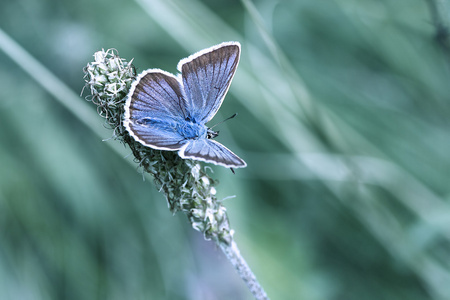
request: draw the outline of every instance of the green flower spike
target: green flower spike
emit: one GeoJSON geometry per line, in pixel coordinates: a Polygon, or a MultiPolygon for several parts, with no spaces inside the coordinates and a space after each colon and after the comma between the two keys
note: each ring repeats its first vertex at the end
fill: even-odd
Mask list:
{"type": "Polygon", "coordinates": [[[99,115],[106,119],[106,123],[113,131],[113,137],[129,146],[134,156],[134,160],[142,167],[143,171],[151,174],[158,189],[164,193],[172,214],[180,211],[185,213],[194,229],[203,233],[205,239],[212,240],[220,247],[246,283],[256,299],[269,299],[241,255],[233,239],[233,231],[229,225],[226,209],[216,197],[216,188],[217,182],[208,176],[197,161],[183,159],[174,151],[162,151],[149,148],[136,141],[128,133],[123,125],[124,107],[128,91],[137,74],[131,62],[119,57],[115,49],[97,51],[94,55],[94,61],[88,64],[84,69],[86,86],[90,91],[90,95],[86,99],[95,104],[99,115]]]}

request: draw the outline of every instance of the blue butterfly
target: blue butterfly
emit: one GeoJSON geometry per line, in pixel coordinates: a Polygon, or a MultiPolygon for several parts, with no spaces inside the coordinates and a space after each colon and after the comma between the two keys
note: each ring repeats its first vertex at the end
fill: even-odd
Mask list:
{"type": "Polygon", "coordinates": [[[181,73],[176,76],[160,69],[149,69],[139,74],[136,80],[132,85],[127,97],[125,108],[124,126],[134,139],[144,145],[154,149],[178,151],[179,156],[185,159],[192,159],[232,168],[246,167],[246,163],[240,158],[220,143],[211,139],[219,134],[204,125],[211,120],[221,106],[237,67],[240,55],[240,44],[236,42],[226,42],[200,51],[179,61],[177,68],[181,73]]]}

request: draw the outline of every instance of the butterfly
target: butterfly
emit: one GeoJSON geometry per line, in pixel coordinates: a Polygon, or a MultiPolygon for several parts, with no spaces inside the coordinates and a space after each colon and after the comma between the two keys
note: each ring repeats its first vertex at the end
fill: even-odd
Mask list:
{"type": "Polygon", "coordinates": [[[246,167],[246,163],[226,147],[213,139],[219,134],[205,125],[216,115],[229,88],[240,58],[240,44],[236,42],[225,42],[200,51],[179,61],[177,68],[180,73],[176,76],[160,69],[148,69],[137,76],[129,91],[125,105],[124,126],[131,136],[140,143],[153,149],[177,151],[181,158],[197,160],[232,168],[239,168],[246,167]]]}

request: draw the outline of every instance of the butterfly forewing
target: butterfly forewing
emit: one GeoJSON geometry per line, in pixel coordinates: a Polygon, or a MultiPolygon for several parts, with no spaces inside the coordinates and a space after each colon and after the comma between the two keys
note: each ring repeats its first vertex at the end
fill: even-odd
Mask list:
{"type": "Polygon", "coordinates": [[[180,84],[178,80],[174,75],[158,69],[151,69],[143,72],[139,77],[130,92],[132,100],[129,107],[131,113],[130,118],[134,119],[148,116],[149,114],[153,117],[158,118],[186,118],[186,112],[180,84]]]}
{"type": "Polygon", "coordinates": [[[184,147],[180,149],[179,154],[182,158],[187,158],[199,160],[220,165],[227,167],[233,167],[238,168],[247,166],[245,162],[231,151],[221,144],[213,140],[205,139],[200,139],[196,140],[190,140],[184,147]]]}
{"type": "Polygon", "coordinates": [[[240,51],[240,47],[239,43],[230,42],[206,49],[185,59],[181,60],[178,67],[181,72],[184,90],[186,98],[186,108],[192,118],[201,123],[206,123],[212,119],[220,107],[226,94],[237,67],[239,61],[240,51]]]}
{"type": "Polygon", "coordinates": [[[124,125],[135,139],[147,146],[158,149],[175,150],[180,149],[185,142],[176,129],[176,125],[185,119],[186,112],[180,84],[178,80],[174,75],[158,69],[150,69],[140,74],[130,90],[125,108],[125,120],[124,125]]]}

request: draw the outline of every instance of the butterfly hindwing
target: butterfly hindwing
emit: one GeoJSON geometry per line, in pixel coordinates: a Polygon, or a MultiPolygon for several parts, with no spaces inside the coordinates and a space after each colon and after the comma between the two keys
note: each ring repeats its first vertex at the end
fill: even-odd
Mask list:
{"type": "Polygon", "coordinates": [[[178,68],[182,76],[182,81],[186,98],[186,109],[197,122],[206,123],[212,119],[220,107],[227,92],[238,65],[240,54],[240,44],[236,42],[227,42],[201,51],[191,56],[180,61],[178,65],[178,68]]]}
{"type": "Polygon", "coordinates": [[[164,122],[162,124],[161,122],[138,124],[131,122],[126,127],[135,139],[144,145],[155,149],[166,150],[177,150],[181,148],[186,142],[182,136],[177,132],[173,128],[171,125],[164,122]]]}
{"type": "Polygon", "coordinates": [[[236,168],[245,167],[246,163],[240,158],[227,148],[221,144],[213,140],[207,139],[198,139],[196,140],[190,140],[180,149],[179,154],[182,158],[194,159],[216,164],[217,165],[221,165],[227,167],[232,167],[236,168]]]}

